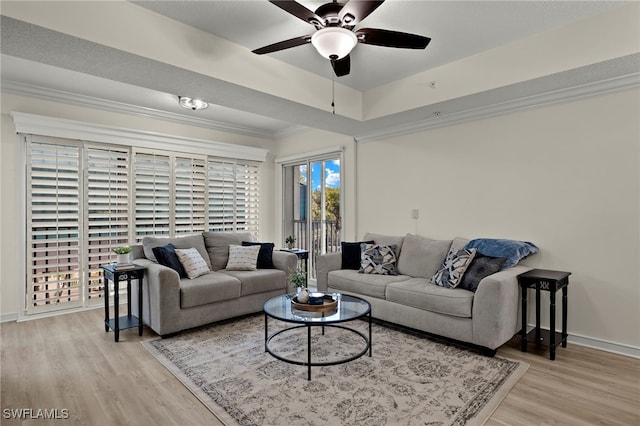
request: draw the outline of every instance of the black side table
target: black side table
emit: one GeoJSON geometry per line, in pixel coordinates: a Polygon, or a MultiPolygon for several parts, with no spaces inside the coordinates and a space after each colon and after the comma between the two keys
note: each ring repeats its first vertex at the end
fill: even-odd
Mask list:
{"type": "Polygon", "coordinates": [[[560,344],[565,348],[567,344],[567,294],[570,272],[536,269],[534,269],[518,276],[518,281],[521,288],[522,315],[521,348],[521,352],[527,352],[527,343],[529,342],[549,347],[550,355],[550,360],[555,360],[555,348],[560,344]],[[549,331],[540,329],[540,290],[550,291],[550,318],[549,331]],[[527,296],[529,288],[534,288],[536,292],[536,327],[528,333],[526,332],[527,320],[527,296]],[[562,333],[557,333],[555,325],[556,321],[556,292],[561,289],[562,291],[562,333]]]}
{"type": "Polygon", "coordinates": [[[284,251],[292,253],[296,255],[301,264],[303,260],[304,262],[304,271],[307,272],[307,264],[309,256],[309,252],[308,250],[300,249],[281,249],[281,251],[284,251]]]}
{"type": "Polygon", "coordinates": [[[116,265],[106,265],[101,267],[103,270],[103,280],[105,307],[105,332],[108,332],[110,327],[114,331],[115,337],[115,342],[119,342],[119,333],[121,329],[125,329],[138,327],[139,336],[143,335],[142,306],[142,281],[144,274],[145,268],[137,265],[131,268],[123,269],[118,269],[116,265]],[[119,317],[119,282],[127,280],[127,306],[128,310],[126,316],[119,317]],[[131,304],[131,280],[138,280],[138,314],[140,318],[132,315],[131,304]],[[113,320],[109,318],[109,281],[114,282],[114,310],[115,312],[113,320]]]}

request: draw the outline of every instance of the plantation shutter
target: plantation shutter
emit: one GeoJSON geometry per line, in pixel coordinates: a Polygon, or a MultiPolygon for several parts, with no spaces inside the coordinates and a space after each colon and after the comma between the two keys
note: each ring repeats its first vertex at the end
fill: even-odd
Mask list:
{"type": "Polygon", "coordinates": [[[238,162],[236,165],[236,204],[237,230],[243,230],[251,232],[256,237],[258,236],[259,224],[259,165],[254,163],[238,162]]]}
{"type": "Polygon", "coordinates": [[[195,233],[200,233],[206,231],[206,206],[205,202],[206,198],[206,157],[196,157],[192,158],[177,156],[175,160],[175,176],[174,180],[175,184],[175,234],[186,233],[190,234],[195,233]]]}
{"type": "Polygon", "coordinates": [[[169,155],[140,152],[135,152],[134,166],[135,170],[135,215],[134,219],[135,237],[137,242],[141,241],[144,236],[151,235],[164,235],[169,236],[171,232],[171,167],[172,163],[169,155]]]}
{"type": "Polygon", "coordinates": [[[260,164],[252,162],[210,158],[208,164],[209,215],[208,220],[209,231],[249,231],[257,238],[259,227],[259,178],[260,164]]]}
{"type": "Polygon", "coordinates": [[[71,144],[67,145],[47,143],[45,138],[26,136],[27,145],[27,207],[27,234],[29,249],[28,253],[27,282],[27,313],[34,313],[69,308],[82,305],[81,273],[82,267],[81,217],[81,196],[80,189],[81,167],[80,147],[71,144]]]}
{"type": "Polygon", "coordinates": [[[235,195],[234,162],[221,160],[209,160],[208,164],[209,210],[208,225],[210,231],[231,231],[235,230],[235,195]]]}
{"type": "Polygon", "coordinates": [[[103,295],[100,266],[110,263],[114,261],[113,248],[117,246],[128,245],[129,238],[129,150],[125,148],[106,148],[89,146],[85,150],[85,190],[87,202],[86,225],[85,231],[88,255],[87,274],[87,297],[91,303],[97,302],[103,295]]]}
{"type": "Polygon", "coordinates": [[[141,242],[144,236],[197,234],[208,230],[247,231],[257,237],[259,225],[259,181],[260,163],[249,161],[164,151],[153,151],[149,149],[22,134],[26,148],[26,176],[27,272],[25,308],[28,315],[56,310],[90,306],[103,302],[104,293],[101,267],[114,261],[113,247],[141,242]]]}

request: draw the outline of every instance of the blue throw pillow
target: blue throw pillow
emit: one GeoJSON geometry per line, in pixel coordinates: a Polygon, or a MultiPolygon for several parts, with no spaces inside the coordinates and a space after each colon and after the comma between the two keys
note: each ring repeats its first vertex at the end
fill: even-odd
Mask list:
{"type": "Polygon", "coordinates": [[[472,240],[464,247],[467,249],[476,248],[477,252],[483,255],[493,257],[506,257],[506,260],[502,266],[501,271],[514,266],[521,260],[531,254],[536,254],[539,250],[535,245],[529,242],[503,239],[492,239],[482,238],[472,240]]]}
{"type": "Polygon", "coordinates": [[[154,255],[160,264],[168,267],[175,270],[179,274],[180,278],[184,278],[188,277],[187,273],[182,264],[178,258],[173,244],[167,244],[167,245],[158,247],[154,247],[152,250],[154,255]]]}

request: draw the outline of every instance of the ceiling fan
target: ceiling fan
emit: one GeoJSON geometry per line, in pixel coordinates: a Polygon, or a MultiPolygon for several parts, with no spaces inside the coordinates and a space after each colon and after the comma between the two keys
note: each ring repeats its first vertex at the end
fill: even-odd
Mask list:
{"type": "Polygon", "coordinates": [[[336,76],[341,77],[350,74],[350,51],[359,43],[396,48],[425,49],[431,39],[424,36],[382,29],[366,28],[354,29],[357,24],[368,16],[385,1],[348,0],[344,2],[333,1],[320,6],[313,12],[295,1],[269,1],[292,15],[314,26],[317,30],[313,34],[302,36],[279,42],[254,50],[253,53],[260,54],[270,53],[306,44],[311,43],[323,57],[329,59],[336,76]]]}

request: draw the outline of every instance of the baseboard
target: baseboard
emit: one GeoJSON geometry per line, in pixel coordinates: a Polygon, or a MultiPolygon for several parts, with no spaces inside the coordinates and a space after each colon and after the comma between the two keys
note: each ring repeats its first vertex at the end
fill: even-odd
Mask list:
{"type": "Polygon", "coordinates": [[[0,315],[0,323],[11,322],[16,321],[18,320],[18,316],[17,312],[12,314],[0,315]]]}
{"type": "MultiPolygon", "coordinates": [[[[639,359],[640,359],[640,347],[599,339],[569,333],[567,339],[569,343],[617,354],[639,359]]],[[[534,329],[534,325],[528,324],[528,330],[534,329]]],[[[541,327],[541,329],[549,330],[547,328],[541,327]]]]}
{"type": "Polygon", "coordinates": [[[640,359],[640,348],[629,345],[597,339],[589,337],[569,334],[568,338],[568,342],[578,345],[592,348],[608,352],[631,357],[633,358],[640,359]]]}

